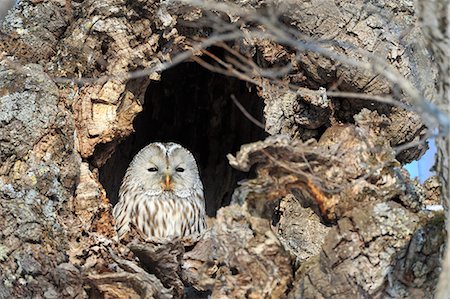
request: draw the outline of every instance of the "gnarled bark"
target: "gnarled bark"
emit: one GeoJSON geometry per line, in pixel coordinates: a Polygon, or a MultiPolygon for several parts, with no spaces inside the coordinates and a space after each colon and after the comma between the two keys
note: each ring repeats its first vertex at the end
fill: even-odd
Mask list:
{"type": "MultiPolygon", "coordinates": [[[[386,1],[382,8],[378,3],[356,0],[344,3],[338,1],[273,3],[260,1],[226,2],[208,9],[209,2],[193,3],[112,0],[98,1],[23,1],[4,19],[0,47],[0,277],[0,297],[43,298],[175,298],[186,296],[299,298],[384,297],[401,298],[430,297],[434,291],[439,269],[439,249],[444,243],[442,214],[423,210],[423,203],[436,192],[411,179],[401,165],[419,157],[424,151],[422,144],[397,152],[394,147],[417,140],[426,133],[426,112],[405,87],[413,87],[433,101],[436,69],[426,50],[411,2],[386,1]],[[186,112],[186,123],[196,124],[195,113],[211,111],[195,133],[208,126],[208,135],[194,134],[193,151],[210,153],[203,169],[208,176],[207,193],[211,194],[211,215],[231,197],[234,204],[219,209],[202,239],[185,247],[180,240],[156,245],[132,234],[126,242],[117,242],[111,212],[112,196],[106,193],[116,189],[120,178],[104,172],[115,170],[105,165],[110,157],[134,142],[127,138],[137,129],[136,136],[159,137],[177,127],[168,122],[159,124],[160,135],[144,133],[150,127],[134,121],[143,108],[154,109],[140,114],[155,120],[162,119],[152,116],[163,106],[151,92],[153,80],[164,80],[160,73],[171,64],[184,62],[194,53],[192,60],[225,72],[250,83],[223,80],[220,101],[210,87],[218,82],[205,75],[206,87],[192,93],[202,106],[186,112]],[[256,114],[264,104],[265,129],[270,137],[238,123],[238,110],[225,101],[230,96],[249,97],[249,112],[256,114]],[[341,91],[374,95],[391,94],[401,105],[342,97],[341,91]],[[251,175],[236,174],[218,154],[220,146],[233,149],[256,138],[261,140],[244,146],[235,156],[229,156],[230,165],[251,175]],[[219,29],[226,25],[236,34],[221,44],[219,29]],[[382,67],[389,66],[408,81],[395,81],[382,67]],[[281,13],[272,23],[264,23],[270,7],[281,13]],[[237,138],[227,124],[227,116],[244,135],[237,138]],[[408,105],[418,106],[418,113],[403,109],[408,105]],[[199,39],[207,50],[200,52],[199,39]],[[247,179],[234,189],[239,178],[247,179]],[[149,72],[133,73],[147,67],[149,72]],[[282,71],[289,64],[289,72],[282,71]]],[[[173,101],[173,109],[181,107],[182,95],[173,101]]],[[[178,82],[165,82],[181,94],[178,82]]],[[[166,100],[164,89],[156,95],[166,100]]],[[[182,74],[168,78],[188,78],[182,74]]]]}

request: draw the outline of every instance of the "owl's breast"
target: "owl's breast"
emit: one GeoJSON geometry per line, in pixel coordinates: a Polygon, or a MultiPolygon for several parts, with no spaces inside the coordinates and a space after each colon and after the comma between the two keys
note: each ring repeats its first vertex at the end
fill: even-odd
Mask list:
{"type": "Polygon", "coordinates": [[[138,202],[136,206],[136,221],[135,225],[148,237],[166,238],[173,237],[182,237],[194,234],[198,234],[202,233],[206,226],[205,217],[205,208],[203,194],[192,194],[186,197],[176,196],[175,191],[165,191],[158,195],[148,197],[138,202]]]}

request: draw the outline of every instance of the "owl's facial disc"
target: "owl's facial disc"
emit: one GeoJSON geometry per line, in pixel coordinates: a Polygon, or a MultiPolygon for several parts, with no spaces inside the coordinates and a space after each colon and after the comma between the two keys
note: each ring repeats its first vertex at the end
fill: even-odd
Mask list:
{"type": "Polygon", "coordinates": [[[178,144],[170,143],[165,144],[161,143],[153,143],[140,151],[134,158],[127,171],[132,178],[131,182],[138,184],[146,193],[153,196],[168,192],[172,193],[180,198],[185,198],[191,196],[196,191],[203,189],[199,176],[197,165],[195,160],[191,153],[178,144]]]}

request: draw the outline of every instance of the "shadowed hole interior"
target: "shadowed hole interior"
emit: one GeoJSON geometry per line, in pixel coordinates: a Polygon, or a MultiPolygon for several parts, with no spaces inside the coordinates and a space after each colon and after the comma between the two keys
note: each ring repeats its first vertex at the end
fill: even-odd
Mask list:
{"type": "Polygon", "coordinates": [[[99,170],[100,180],[105,189],[112,204],[117,202],[120,184],[126,170],[134,155],[141,149],[151,142],[158,141],[166,142],[171,141],[179,143],[189,149],[194,155],[199,165],[200,173],[205,188],[206,206],[208,215],[214,216],[218,208],[229,203],[234,189],[238,181],[245,178],[247,174],[236,171],[229,166],[226,154],[236,152],[242,144],[262,139],[266,136],[263,130],[250,122],[236,106],[230,98],[233,94],[250,114],[262,122],[263,114],[263,102],[257,95],[254,87],[242,81],[215,73],[209,71],[195,63],[187,62],[163,72],[160,81],[152,81],[147,88],[143,110],[136,118],[134,122],[135,132],[118,144],[113,155],[99,170]]]}

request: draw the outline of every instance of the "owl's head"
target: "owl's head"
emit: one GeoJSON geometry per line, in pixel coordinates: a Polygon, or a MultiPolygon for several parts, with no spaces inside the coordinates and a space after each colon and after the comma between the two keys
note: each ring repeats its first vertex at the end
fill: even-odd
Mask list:
{"type": "Polygon", "coordinates": [[[166,192],[171,192],[180,197],[187,197],[191,195],[196,191],[202,191],[203,189],[200,179],[196,162],[192,154],[186,149],[180,145],[175,143],[161,143],[157,142],[150,144],[144,148],[135,156],[128,169],[126,176],[128,180],[132,180],[132,184],[137,184],[146,193],[150,195],[157,195],[166,192]]]}

